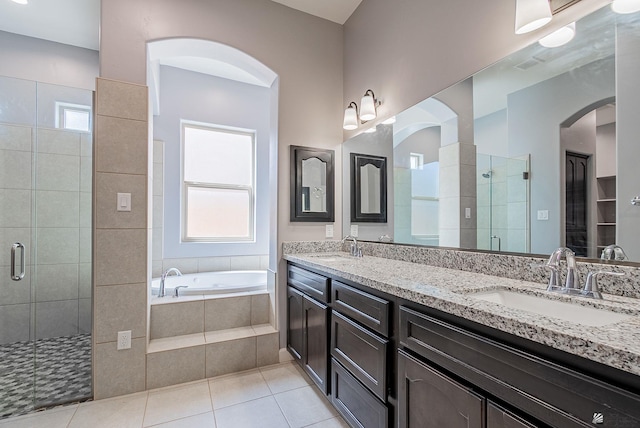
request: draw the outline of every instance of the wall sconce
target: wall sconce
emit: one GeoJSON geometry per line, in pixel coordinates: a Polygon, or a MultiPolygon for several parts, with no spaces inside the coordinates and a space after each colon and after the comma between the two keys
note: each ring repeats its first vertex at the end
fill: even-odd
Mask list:
{"type": "Polygon", "coordinates": [[[356,103],[352,101],[345,110],[344,115],[343,125],[343,129],[348,130],[353,130],[357,129],[358,125],[358,108],[356,103]]]}
{"type": "Polygon", "coordinates": [[[617,13],[623,14],[627,14],[636,12],[640,11],[640,0],[614,0],[611,6],[613,11],[617,13]]]}
{"type": "Polygon", "coordinates": [[[516,0],[515,29],[515,34],[522,34],[530,32],[540,28],[550,22],[552,18],[552,13],[550,4],[548,0],[516,0]]]}
{"type": "MultiPolygon", "coordinates": [[[[375,119],[377,116],[377,108],[382,104],[380,100],[376,99],[374,93],[370,88],[365,93],[361,100],[360,109],[360,124],[375,119]]],[[[356,103],[352,101],[345,110],[343,122],[343,129],[348,130],[355,130],[358,126],[358,108],[356,103]]]]}
{"type": "Polygon", "coordinates": [[[559,29],[544,37],[539,40],[539,44],[544,47],[551,48],[562,46],[566,44],[573,39],[576,33],[576,23],[574,22],[559,29]]]}

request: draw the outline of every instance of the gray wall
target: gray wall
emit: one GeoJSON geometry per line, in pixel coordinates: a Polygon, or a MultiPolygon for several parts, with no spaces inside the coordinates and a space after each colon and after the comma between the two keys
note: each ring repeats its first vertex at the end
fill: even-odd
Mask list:
{"type": "MultiPolygon", "coordinates": [[[[344,26],[345,47],[344,86],[344,105],[353,100],[358,101],[366,89],[370,88],[385,101],[379,110],[380,120],[397,113],[457,82],[536,40],[541,36],[609,3],[607,0],[585,0],[556,15],[552,23],[540,30],[526,35],[516,36],[513,29],[515,9],[515,1],[493,0],[476,1],[460,0],[437,1],[414,0],[393,1],[383,0],[364,0],[344,26]]],[[[345,140],[356,132],[345,132],[345,140]]]]}
{"type": "Polygon", "coordinates": [[[591,105],[615,95],[614,61],[610,58],[593,63],[508,95],[508,121],[509,157],[531,154],[531,174],[530,178],[531,194],[530,204],[531,212],[531,253],[546,254],[552,252],[562,241],[561,227],[564,223],[563,212],[559,209],[563,195],[561,181],[564,163],[564,154],[560,151],[560,125],[580,111],[591,105]],[[537,220],[537,210],[549,210],[549,221],[537,220]]]}
{"type": "Polygon", "coordinates": [[[91,90],[95,90],[95,79],[98,75],[98,52],[96,51],[0,31],[0,50],[2,57],[0,64],[0,75],[91,90]]]}

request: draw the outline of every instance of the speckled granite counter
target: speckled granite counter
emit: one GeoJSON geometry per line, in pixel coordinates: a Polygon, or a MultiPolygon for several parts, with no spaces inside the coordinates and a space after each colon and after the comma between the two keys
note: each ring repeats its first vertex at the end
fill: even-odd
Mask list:
{"type": "Polygon", "coordinates": [[[325,253],[307,253],[285,254],[284,258],[299,265],[317,269],[386,293],[405,299],[564,351],[635,374],[640,376],[640,300],[626,297],[606,295],[604,300],[596,300],[579,297],[571,297],[546,292],[543,284],[476,273],[370,256],[352,258],[346,253],[329,252],[325,253]],[[544,295],[551,299],[569,301],[582,305],[606,309],[615,312],[633,315],[628,320],[599,327],[590,327],[504,306],[472,297],[473,292],[495,288],[520,291],[529,294],[544,295]]]}

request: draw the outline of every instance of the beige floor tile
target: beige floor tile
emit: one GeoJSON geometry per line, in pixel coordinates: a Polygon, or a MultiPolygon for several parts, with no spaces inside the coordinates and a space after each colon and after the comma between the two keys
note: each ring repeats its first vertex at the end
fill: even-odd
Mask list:
{"type": "Polygon", "coordinates": [[[146,427],[212,411],[211,399],[207,380],[188,384],[165,388],[149,392],[149,396],[144,419],[144,426],[146,427]]]}
{"type": "Polygon", "coordinates": [[[0,428],[36,428],[40,427],[53,428],[66,428],[77,409],[78,405],[72,405],[53,409],[24,416],[8,419],[0,422],[0,428]]]}
{"type": "Polygon", "coordinates": [[[271,392],[259,370],[252,370],[252,371],[210,379],[209,382],[213,406],[214,409],[219,409],[271,395],[271,392]]]}
{"type": "Polygon", "coordinates": [[[201,414],[184,418],[152,426],[155,428],[216,428],[215,418],[213,412],[208,412],[201,414]]]}
{"type": "Polygon", "coordinates": [[[285,418],[273,396],[271,396],[223,408],[215,411],[215,415],[218,428],[288,428],[289,426],[285,418]]]}
{"type": "Polygon", "coordinates": [[[266,367],[260,369],[263,376],[273,394],[275,394],[305,386],[311,385],[311,381],[295,363],[285,363],[283,364],[266,367]]]}
{"type": "Polygon", "coordinates": [[[310,425],[305,428],[349,428],[349,426],[340,416],[323,421],[310,425]]]}
{"type": "Polygon", "coordinates": [[[144,392],[110,399],[100,400],[81,404],[72,419],[69,428],[83,428],[87,427],[98,428],[102,427],[107,428],[114,427],[127,428],[125,427],[138,428],[142,426],[148,394],[144,392]]]}
{"type": "Polygon", "coordinates": [[[295,428],[300,427],[304,427],[308,425],[323,421],[329,418],[337,416],[337,412],[322,393],[313,385],[273,395],[291,427],[295,428]]]}

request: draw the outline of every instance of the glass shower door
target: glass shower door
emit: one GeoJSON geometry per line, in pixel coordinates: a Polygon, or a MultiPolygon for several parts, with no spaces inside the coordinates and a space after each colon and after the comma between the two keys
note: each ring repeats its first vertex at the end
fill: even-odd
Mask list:
{"type": "Polygon", "coordinates": [[[0,362],[0,418],[27,413],[35,409],[91,397],[91,225],[91,91],[75,89],[0,76],[0,362]]]}

